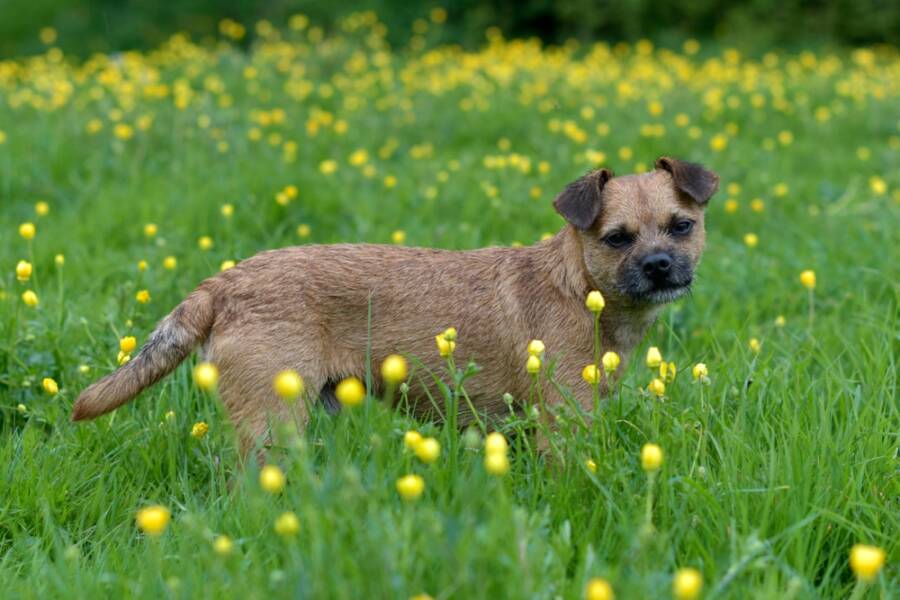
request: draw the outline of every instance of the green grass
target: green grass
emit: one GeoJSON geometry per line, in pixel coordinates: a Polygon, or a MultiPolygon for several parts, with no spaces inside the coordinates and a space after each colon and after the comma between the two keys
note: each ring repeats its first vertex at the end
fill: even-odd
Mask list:
{"type": "MultiPolygon", "coordinates": [[[[900,99],[898,53],[813,56],[729,62],[722,48],[703,48],[699,57],[579,50],[551,51],[500,42],[464,61],[453,53],[392,52],[353,71],[346,61],[366,44],[361,30],[313,43],[296,31],[289,45],[263,44],[251,53],[174,48],[141,62],[168,84],[187,78],[195,91],[188,108],[100,82],[99,69],[61,66],[47,57],[0,67],[0,262],[0,465],[0,578],[3,597],[408,597],[425,591],[436,598],[579,598],[591,576],[610,579],[619,598],[667,598],[675,569],[689,565],[703,572],[706,598],[844,598],[855,586],[847,555],[860,541],[885,548],[888,566],[865,592],[870,598],[894,598],[900,589],[897,374],[900,99]],[[531,242],[563,225],[550,206],[554,193],[587,169],[589,148],[620,174],[645,168],[663,153],[702,162],[722,175],[722,190],[709,206],[707,249],[692,296],[665,310],[622,377],[620,394],[585,431],[561,408],[553,461],[533,451],[532,422],[520,415],[493,422],[513,442],[511,472],[499,479],[484,471],[482,445],[469,433],[415,421],[373,399],[336,417],[316,413],[303,435],[289,435],[268,459],[284,467],[289,482],[280,496],[260,490],[256,465],[239,468],[233,431],[215,399],[192,386],[189,363],[131,404],[93,423],[71,424],[67,414],[80,389],[115,367],[119,337],[132,334],[143,342],[156,321],[224,261],[295,243],[390,242],[393,231],[404,230],[407,244],[454,248],[531,242]],[[680,369],[662,402],[641,392],[651,377],[641,358],[652,344],[680,369]],[[435,464],[425,466],[403,448],[403,433],[412,428],[439,438],[444,452],[435,464]],[[172,523],[160,538],[147,538],[135,528],[135,512],[157,502],[172,510],[172,523]],[[640,467],[640,447],[650,440],[664,448],[665,462],[653,485],[652,528],[647,523],[648,478],[640,467]],[[427,486],[419,502],[403,503],[394,487],[398,476],[421,473],[427,486]],[[316,107],[347,121],[344,135],[325,122],[313,136],[305,125],[316,107]],[[288,509],[300,518],[300,534],[283,540],[272,529],[277,516],[288,509]],[[818,276],[813,321],[798,273],[813,268],[818,276]],[[530,160],[530,169],[486,166],[484,158],[514,153],[530,160]],[[277,108],[287,113],[281,124],[258,126],[251,111],[277,108]],[[123,142],[111,133],[117,108],[135,136],[123,142]],[[212,540],[223,533],[236,542],[228,558],[213,553],[212,540]],[[13,270],[21,258],[34,261],[34,277],[23,285],[13,270]],[[689,367],[708,363],[711,385],[693,384],[689,367]],[[371,178],[347,158],[360,147],[368,151],[371,178]],[[287,185],[297,185],[299,198],[281,207],[274,196],[287,185]],[[25,220],[39,231],[30,244],[15,234],[25,220]],[[198,441],[189,432],[197,421],[209,422],[210,434],[198,441]],[[285,81],[311,82],[311,89],[290,97],[285,81]],[[586,133],[583,143],[565,135],[567,119],[586,133]],[[19,301],[25,288],[39,293],[36,310],[19,301]],[[57,396],[40,390],[44,376],[60,382],[57,396]],[[303,73],[278,70],[286,52],[303,73]],[[662,136],[641,135],[644,124],[664,124],[662,136]],[[337,174],[324,175],[318,164],[336,159],[337,174]],[[49,216],[34,216],[37,200],[50,202],[49,216]],[[196,248],[201,234],[214,238],[212,251],[196,248]],[[138,289],[150,290],[150,304],[135,303],[138,289]],[[153,240],[142,233],[148,221],[160,226],[153,240]],[[219,214],[223,202],[236,207],[230,221],[219,214]],[[142,115],[154,116],[146,132],[135,127],[142,115]],[[178,257],[177,270],[162,269],[167,255],[178,257]],[[709,143],[719,133],[728,141],[718,152],[709,143]],[[760,237],[754,249],[741,241],[751,231],[760,237]],[[664,112],[652,116],[647,103],[659,99],[664,112]],[[92,135],[85,128],[96,117],[104,129],[92,135]],[[258,72],[252,82],[241,74],[251,62],[258,72]],[[422,158],[410,154],[420,144],[433,144],[422,158]],[[297,142],[293,161],[280,144],[297,142]],[[299,224],[310,225],[310,237],[297,238],[299,224]],[[754,197],[765,201],[763,212],[750,210],[754,197]],[[64,101],[49,109],[54,88],[64,101]],[[397,150],[378,154],[390,139],[397,150]]],[[[125,79],[147,81],[135,68],[125,79]]]]}

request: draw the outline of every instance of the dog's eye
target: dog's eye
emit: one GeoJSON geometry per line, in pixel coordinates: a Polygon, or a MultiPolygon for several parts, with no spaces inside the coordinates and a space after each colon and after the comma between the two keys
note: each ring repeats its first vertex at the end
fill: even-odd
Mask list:
{"type": "Polygon", "coordinates": [[[682,220],[677,222],[672,226],[670,230],[673,235],[679,236],[683,236],[688,234],[693,228],[694,222],[690,220],[682,220]]]}
{"type": "Polygon", "coordinates": [[[604,239],[605,243],[614,248],[620,248],[628,244],[632,241],[631,237],[626,233],[621,231],[617,231],[607,235],[604,239]]]}

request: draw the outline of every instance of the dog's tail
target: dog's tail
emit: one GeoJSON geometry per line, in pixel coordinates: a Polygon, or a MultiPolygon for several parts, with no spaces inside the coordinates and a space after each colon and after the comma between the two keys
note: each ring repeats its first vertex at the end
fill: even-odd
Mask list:
{"type": "Polygon", "coordinates": [[[90,419],[111,411],[133,399],[143,390],[156,382],[169,373],[190,354],[193,349],[208,338],[214,319],[213,298],[209,292],[201,288],[192,293],[166,317],[160,323],[136,356],[118,369],[90,386],[82,392],[74,405],[71,418],[75,421],[90,419]]]}

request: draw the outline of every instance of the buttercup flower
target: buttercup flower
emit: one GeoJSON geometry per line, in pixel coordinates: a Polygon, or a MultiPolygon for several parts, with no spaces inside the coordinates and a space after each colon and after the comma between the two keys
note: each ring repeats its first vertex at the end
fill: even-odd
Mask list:
{"type": "Polygon", "coordinates": [[[582,371],[582,377],[587,383],[591,385],[595,385],[599,383],[601,379],[600,375],[600,371],[595,364],[589,364],[584,367],[582,371]]]}
{"type": "Polygon", "coordinates": [[[304,393],[304,383],[301,377],[293,370],[285,370],[278,373],[273,380],[273,386],[274,390],[278,396],[285,400],[293,400],[304,393]]]}
{"type": "Polygon", "coordinates": [[[434,463],[440,455],[441,449],[440,443],[434,438],[429,437],[421,440],[413,449],[417,457],[422,461],[429,464],[434,463]]]}
{"type": "Polygon", "coordinates": [[[137,512],[136,519],[136,524],[139,529],[146,534],[152,536],[158,536],[162,534],[167,527],[171,517],[170,511],[165,507],[161,505],[153,505],[142,509],[137,512]]]}
{"type": "Polygon", "coordinates": [[[26,306],[33,308],[39,304],[39,300],[37,295],[34,291],[30,290],[26,290],[21,296],[22,300],[26,306]]]}
{"type": "Polygon", "coordinates": [[[649,348],[646,357],[646,364],[649,369],[657,369],[662,361],[662,356],[658,348],[654,346],[649,348]]]}
{"type": "Polygon", "coordinates": [[[545,349],[544,343],[541,340],[535,339],[530,341],[528,345],[527,350],[530,355],[540,357],[540,355],[544,353],[545,349]]]}
{"type": "Polygon", "coordinates": [[[359,406],[365,398],[366,391],[362,382],[357,377],[348,377],[341,381],[337,386],[335,390],[335,395],[342,405],[352,407],[359,406]]]}
{"type": "Polygon", "coordinates": [[[439,353],[441,357],[447,357],[451,355],[455,349],[455,341],[447,340],[444,334],[438,334],[435,338],[436,343],[439,353]]]}
{"type": "Polygon", "coordinates": [[[682,568],[677,571],[673,579],[673,595],[678,600],[693,600],[699,597],[701,591],[703,586],[703,581],[701,573],[693,568],[682,568]]]}
{"type": "Polygon", "coordinates": [[[299,532],[300,526],[299,520],[293,512],[288,511],[281,514],[275,521],[274,529],[279,536],[286,537],[293,537],[299,532]]]}
{"type": "Polygon", "coordinates": [[[33,265],[29,262],[24,260],[20,260],[17,264],[15,269],[17,280],[21,282],[27,282],[30,278],[32,274],[33,270],[33,265]]]}
{"type": "Polygon", "coordinates": [[[214,243],[210,236],[201,236],[198,240],[198,247],[202,250],[206,251],[211,249],[213,247],[214,243]]]}
{"type": "Polygon", "coordinates": [[[136,301],[141,304],[147,304],[151,299],[149,291],[145,289],[138,291],[135,296],[136,301]]]}
{"type": "Polygon", "coordinates": [[[664,395],[666,388],[664,382],[658,378],[654,378],[648,385],[648,391],[654,395],[660,397],[664,395]]]}
{"type": "Polygon", "coordinates": [[[756,338],[751,338],[748,343],[749,348],[752,352],[757,353],[761,350],[761,342],[756,338]]]}
{"type": "Polygon", "coordinates": [[[36,228],[34,224],[29,222],[27,222],[20,225],[18,230],[21,237],[26,240],[31,240],[35,237],[36,233],[36,228]]]}
{"type": "Polygon", "coordinates": [[[541,359],[534,355],[529,355],[526,364],[526,368],[527,372],[531,374],[536,374],[540,372],[541,366],[541,359]]]}
{"type": "Polygon", "coordinates": [[[491,432],[485,439],[485,452],[489,454],[494,453],[506,453],[508,450],[508,444],[504,436],[499,432],[491,432]]]}
{"type": "Polygon", "coordinates": [[[273,494],[279,493],[284,489],[285,481],[285,477],[283,472],[277,465],[266,465],[260,470],[259,480],[260,486],[266,491],[273,494]]]}
{"type": "Polygon", "coordinates": [[[594,313],[599,313],[605,308],[605,301],[601,293],[596,290],[592,290],[588,295],[586,299],[586,305],[589,310],[594,313]]]}
{"type": "Polygon", "coordinates": [[[857,544],[852,547],[850,554],[850,566],[856,576],[861,580],[865,582],[869,582],[873,581],[883,567],[885,560],[885,553],[881,548],[871,545],[857,544]]]}
{"type": "Polygon", "coordinates": [[[615,352],[611,351],[607,351],[602,355],[601,361],[604,371],[608,374],[615,372],[619,367],[621,360],[619,355],[615,352]]]}
{"type": "Polygon", "coordinates": [[[415,501],[423,494],[425,483],[421,476],[413,474],[409,474],[397,480],[396,484],[396,488],[401,498],[407,501],[415,501]]]}
{"type": "Polygon", "coordinates": [[[216,554],[223,556],[231,554],[234,544],[232,540],[227,535],[218,535],[213,542],[213,548],[216,554]]]}
{"type": "Polygon", "coordinates": [[[57,382],[53,379],[48,377],[42,380],[42,386],[44,391],[48,394],[53,395],[57,394],[59,390],[57,382]]]}
{"type": "Polygon", "coordinates": [[[390,385],[396,385],[406,380],[408,373],[408,367],[406,359],[402,356],[394,354],[386,357],[381,367],[381,372],[383,380],[390,385]]]}
{"type": "Polygon", "coordinates": [[[508,472],[510,465],[508,457],[506,453],[495,452],[485,454],[484,465],[486,470],[491,474],[499,477],[504,475],[508,472]]]}
{"type": "Polygon", "coordinates": [[[163,261],[163,267],[167,270],[172,270],[176,269],[177,265],[177,258],[174,256],[166,256],[163,261]]]}
{"type": "Polygon", "coordinates": [[[614,600],[615,596],[611,584],[603,578],[596,577],[589,580],[585,589],[585,600],[614,600]]]}
{"type": "Polygon", "coordinates": [[[697,363],[692,369],[692,375],[695,380],[705,380],[708,376],[708,370],[706,364],[702,363],[697,363]]]}
{"type": "Polygon", "coordinates": [[[597,471],[597,465],[596,463],[593,459],[589,458],[585,460],[585,465],[591,473],[596,473],[597,471]]]}
{"type": "Polygon", "coordinates": [[[648,472],[654,472],[660,469],[664,458],[662,449],[657,444],[647,443],[642,447],[641,454],[641,460],[642,468],[648,472]]]}
{"type": "Polygon", "coordinates": [[[49,204],[45,201],[38,201],[35,205],[35,211],[38,216],[45,216],[50,213],[50,208],[49,204]]]}
{"type": "Polygon", "coordinates": [[[197,439],[201,439],[208,433],[209,427],[206,423],[201,421],[194,424],[192,428],[190,433],[193,438],[197,439]]]}
{"type": "Polygon", "coordinates": [[[136,347],[136,338],[133,336],[127,336],[120,339],[119,345],[120,349],[123,353],[130,354],[136,347]]]}
{"type": "Polygon", "coordinates": [[[144,225],[143,230],[144,234],[147,238],[151,238],[155,236],[158,232],[158,228],[156,224],[152,223],[148,223],[144,225]]]}
{"type": "Polygon", "coordinates": [[[811,290],[816,287],[816,273],[812,270],[804,270],[800,275],[800,281],[803,286],[804,287],[811,290]]]}
{"type": "Polygon", "coordinates": [[[209,391],[215,389],[219,375],[217,367],[214,364],[207,362],[197,364],[193,371],[194,383],[201,389],[209,391]]]}

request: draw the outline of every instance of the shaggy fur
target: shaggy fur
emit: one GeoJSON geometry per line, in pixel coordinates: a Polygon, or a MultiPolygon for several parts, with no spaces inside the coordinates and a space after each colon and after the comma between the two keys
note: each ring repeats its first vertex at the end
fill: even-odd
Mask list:
{"type": "MultiPolygon", "coordinates": [[[[665,157],[651,173],[618,177],[605,170],[596,171],[571,184],[556,198],[555,207],[570,223],[551,239],[524,248],[490,248],[463,252],[362,244],[294,247],[263,252],[205,281],[163,320],[134,359],[83,391],[73,409],[72,420],[90,419],[117,408],[173,370],[197,346],[204,342],[208,358],[220,368],[219,394],[247,449],[266,437],[270,419],[291,419],[289,408],[272,392],[272,379],[280,370],[295,369],[303,378],[311,400],[332,396],[332,383],[350,375],[364,378],[367,343],[371,342],[372,371],[392,352],[414,357],[436,373],[443,365],[433,337],[449,326],[458,328],[457,363],[471,358],[483,368],[465,387],[480,411],[495,415],[506,409],[501,397],[508,391],[517,399],[528,398],[530,379],[524,368],[529,339],[543,339],[549,359],[558,359],[557,378],[588,409],[592,392],[579,374],[593,359],[593,324],[583,300],[591,289],[600,289],[608,303],[601,316],[602,350],[615,350],[625,360],[656,317],[663,303],[685,292],[704,245],[703,210],[719,179],[704,168],[665,157]],[[668,252],[689,278],[672,289],[635,292],[635,279],[640,279],[642,259],[657,252],[668,252]],[[691,235],[674,237],[669,227],[675,217],[695,222],[691,235]],[[624,231],[634,240],[627,247],[613,248],[605,238],[613,231],[624,231]],[[367,322],[371,306],[371,331],[367,322]]],[[[418,410],[429,409],[423,390],[433,385],[428,375],[418,371],[409,385],[418,410]]],[[[561,401],[557,391],[548,386],[544,395],[550,405],[561,401]]]]}

